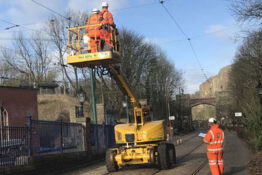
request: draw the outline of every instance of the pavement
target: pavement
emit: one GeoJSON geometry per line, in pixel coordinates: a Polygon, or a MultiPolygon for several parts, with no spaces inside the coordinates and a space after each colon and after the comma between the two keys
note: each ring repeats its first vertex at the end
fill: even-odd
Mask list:
{"type": "MultiPolygon", "coordinates": [[[[173,174],[182,175],[189,175],[193,174],[206,175],[211,175],[207,162],[206,153],[206,146],[203,142],[203,138],[198,136],[199,132],[195,132],[180,136],[176,136],[172,139],[172,143],[176,144],[176,140],[182,138],[183,141],[181,145],[176,145],[177,162],[178,163],[168,170],[160,170],[156,167],[151,165],[132,165],[122,168],[118,171],[110,174],[115,175],[151,175],[155,174],[160,175],[169,175],[173,174]]],[[[249,149],[247,144],[239,138],[236,134],[225,131],[224,159],[225,166],[224,175],[247,175],[247,166],[252,157],[252,153],[249,149]]],[[[83,168],[73,171],[62,174],[64,175],[103,175],[108,174],[105,165],[104,160],[91,166],[83,168]]]]}

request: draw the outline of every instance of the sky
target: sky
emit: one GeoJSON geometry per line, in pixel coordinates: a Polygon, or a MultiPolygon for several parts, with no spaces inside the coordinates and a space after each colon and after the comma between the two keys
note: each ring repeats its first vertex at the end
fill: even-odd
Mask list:
{"type": "MultiPolygon", "coordinates": [[[[158,0],[106,0],[109,4],[109,9],[113,14],[114,20],[118,28],[126,28],[144,36],[147,42],[151,42],[160,46],[167,56],[170,62],[174,64],[175,68],[182,72],[184,83],[184,87],[185,93],[194,93],[199,89],[199,85],[206,80],[197,60],[198,59],[204,71],[208,78],[217,74],[221,68],[232,63],[236,52],[240,42],[237,38],[238,33],[242,30],[242,26],[236,22],[230,10],[230,0],[165,0],[164,5],[175,19],[185,33],[191,40],[196,56],[193,53],[187,40],[183,34],[177,27],[161,5],[158,0]]],[[[40,29],[43,24],[53,13],[39,6],[30,0],[11,0],[13,1],[0,0],[0,18],[15,24],[21,24],[31,29],[40,29]]],[[[59,13],[63,13],[67,9],[86,11],[90,12],[94,8],[100,8],[102,0],[35,0],[59,13]]],[[[13,26],[0,20],[0,45],[8,45],[8,40],[4,39],[12,36],[15,31],[21,30],[27,32],[26,28],[17,27],[7,30],[4,28],[13,26]]]]}

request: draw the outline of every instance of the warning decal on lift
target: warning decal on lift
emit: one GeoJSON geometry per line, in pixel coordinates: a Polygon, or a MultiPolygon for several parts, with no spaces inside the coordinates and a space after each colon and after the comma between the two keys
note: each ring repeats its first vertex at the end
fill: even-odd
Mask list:
{"type": "Polygon", "coordinates": [[[68,64],[73,63],[78,63],[83,62],[94,61],[102,59],[111,59],[112,57],[112,52],[110,51],[107,51],[103,52],[89,53],[77,55],[72,56],[68,56],[67,58],[67,62],[68,64]]]}

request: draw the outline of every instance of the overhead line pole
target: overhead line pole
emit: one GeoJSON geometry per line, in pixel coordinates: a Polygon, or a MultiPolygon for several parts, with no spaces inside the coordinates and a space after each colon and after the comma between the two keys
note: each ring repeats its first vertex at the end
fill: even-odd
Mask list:
{"type": "Polygon", "coordinates": [[[93,118],[93,123],[96,124],[97,124],[97,120],[96,105],[95,93],[94,82],[94,69],[92,68],[89,69],[90,73],[90,77],[91,93],[92,106],[93,118]]]}

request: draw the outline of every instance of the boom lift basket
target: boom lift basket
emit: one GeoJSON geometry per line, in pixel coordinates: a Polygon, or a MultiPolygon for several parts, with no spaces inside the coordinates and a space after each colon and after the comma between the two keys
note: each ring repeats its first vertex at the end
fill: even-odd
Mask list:
{"type": "MultiPolygon", "coordinates": [[[[68,30],[68,42],[67,46],[68,50],[67,63],[73,66],[80,67],[80,68],[85,67],[92,67],[100,65],[105,65],[116,64],[120,62],[119,49],[119,34],[118,36],[117,31],[115,28],[114,30],[110,28],[111,32],[111,40],[114,45],[113,49],[109,51],[99,50],[99,52],[97,48],[97,52],[91,53],[90,40],[90,39],[87,35],[85,30],[87,26],[80,26],[76,27],[70,28],[68,30]]],[[[95,40],[100,41],[98,40],[100,39],[95,37],[95,40]]]]}

